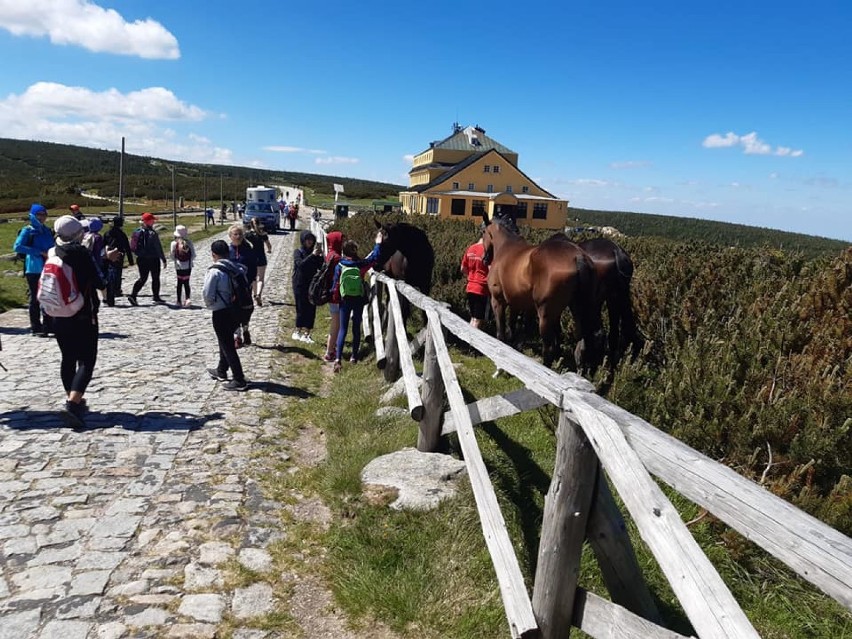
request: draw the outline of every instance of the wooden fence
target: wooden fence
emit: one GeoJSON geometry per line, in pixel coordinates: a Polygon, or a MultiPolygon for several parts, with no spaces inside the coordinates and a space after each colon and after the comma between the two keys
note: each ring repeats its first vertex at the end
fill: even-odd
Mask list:
{"type": "MultiPolygon", "coordinates": [[[[740,639],[759,636],[654,479],[652,474],[754,542],[852,611],[852,540],[743,477],[596,395],[590,382],[574,374],[558,374],[468,324],[442,304],[403,283],[375,273],[374,285],[386,287],[389,303],[386,323],[383,327],[377,301],[366,307],[364,325],[372,333],[378,364],[389,382],[403,376],[410,415],[419,425],[418,450],[436,451],[441,435],[456,431],[464,456],[483,531],[494,566],[512,637],[552,639],[567,637],[572,625],[599,638],[682,637],[660,626],[661,619],[637,562],[624,522],[601,469],[617,491],[643,539],[655,557],[700,639],[740,639]],[[537,408],[549,403],[560,409],[555,466],[545,508],[532,597],[528,592],[473,430],[477,424],[537,408]],[[502,370],[522,381],[525,389],[466,404],[444,337],[445,329],[476,349],[502,370]],[[589,540],[612,601],[577,588],[582,546],[589,540]],[[399,294],[426,313],[427,327],[409,343],[402,321],[399,294]],[[425,346],[421,389],[412,355],[425,346]],[[443,410],[445,395],[451,410],[443,410]]],[[[323,242],[325,232],[317,225],[314,231],[323,242]]]]}

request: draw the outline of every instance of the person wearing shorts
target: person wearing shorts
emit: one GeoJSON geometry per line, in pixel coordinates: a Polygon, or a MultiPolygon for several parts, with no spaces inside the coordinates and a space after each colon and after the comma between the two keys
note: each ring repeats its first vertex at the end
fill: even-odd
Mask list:
{"type": "Polygon", "coordinates": [[[488,302],[490,297],[487,283],[488,273],[488,267],[484,260],[484,246],[482,236],[478,241],[467,248],[461,262],[461,271],[467,278],[466,291],[470,316],[470,324],[475,328],[479,329],[485,317],[488,302]]]}

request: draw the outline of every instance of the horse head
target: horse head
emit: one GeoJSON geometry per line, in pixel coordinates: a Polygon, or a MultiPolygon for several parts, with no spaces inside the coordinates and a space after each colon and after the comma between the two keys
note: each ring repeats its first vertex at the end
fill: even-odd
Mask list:
{"type": "Polygon", "coordinates": [[[515,239],[521,239],[518,233],[517,226],[509,222],[506,218],[495,217],[492,221],[484,214],[482,214],[483,222],[481,226],[484,249],[484,259],[486,263],[490,263],[494,260],[495,250],[499,250],[507,241],[512,241],[515,239]]]}
{"type": "Polygon", "coordinates": [[[394,278],[401,279],[427,294],[431,288],[432,271],[434,266],[434,252],[425,231],[416,226],[403,222],[391,224],[381,224],[378,220],[374,220],[376,226],[382,239],[376,262],[376,268],[385,271],[394,278]]]}

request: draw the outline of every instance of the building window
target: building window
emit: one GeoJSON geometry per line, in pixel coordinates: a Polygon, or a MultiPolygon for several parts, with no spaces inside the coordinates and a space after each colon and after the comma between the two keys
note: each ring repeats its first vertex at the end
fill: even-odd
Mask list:
{"type": "Polygon", "coordinates": [[[452,187],[454,190],[458,190],[460,185],[459,186],[459,182],[453,182],[452,185],[452,187]]]}
{"type": "Polygon", "coordinates": [[[485,215],[485,202],[481,200],[474,200],[472,203],[472,216],[477,217],[481,217],[485,215]]]}
{"type": "Polygon", "coordinates": [[[438,215],[439,202],[438,198],[430,197],[427,200],[427,206],[426,210],[427,214],[434,215],[438,215]]]}
{"type": "Polygon", "coordinates": [[[495,173],[495,174],[500,172],[500,166],[498,165],[494,165],[493,168],[493,173],[495,173]]]}
{"type": "Polygon", "coordinates": [[[461,198],[453,198],[451,202],[451,215],[458,216],[464,216],[466,208],[466,200],[461,198]]]}
{"type": "Polygon", "coordinates": [[[484,173],[490,173],[491,171],[491,166],[489,165],[484,165],[483,170],[484,168],[484,173]]]}
{"type": "Polygon", "coordinates": [[[494,189],[493,184],[488,184],[487,187],[487,192],[489,193],[493,193],[494,191],[494,189]]]}
{"type": "Polygon", "coordinates": [[[506,191],[507,193],[511,193],[513,192],[513,188],[512,185],[507,185],[506,187],[506,191]]]}
{"type": "Polygon", "coordinates": [[[535,203],[533,206],[533,211],[532,215],[533,219],[547,219],[547,210],[548,206],[547,203],[535,203]]]}
{"type": "Polygon", "coordinates": [[[474,191],[475,189],[475,184],[473,183],[469,183],[468,186],[468,190],[470,191],[474,191]]]}
{"type": "Polygon", "coordinates": [[[522,193],[524,194],[528,194],[529,192],[529,187],[527,186],[523,186],[522,189],[522,193]]]}
{"type": "Polygon", "coordinates": [[[527,219],[527,206],[528,206],[526,202],[519,202],[516,206],[515,211],[515,215],[516,219],[527,219]]]}

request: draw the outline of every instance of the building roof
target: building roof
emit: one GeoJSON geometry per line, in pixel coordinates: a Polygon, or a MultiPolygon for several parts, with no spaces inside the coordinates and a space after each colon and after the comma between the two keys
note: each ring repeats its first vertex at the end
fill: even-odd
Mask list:
{"type": "MultiPolygon", "coordinates": [[[[448,171],[444,172],[428,183],[424,185],[410,187],[406,192],[413,192],[422,193],[444,183],[461,171],[475,163],[485,158],[491,152],[495,153],[508,162],[504,156],[495,149],[482,154],[478,153],[471,155],[448,171]]],[[[517,171],[532,184],[534,184],[549,196],[554,199],[559,199],[535,183],[533,180],[517,167],[513,165],[513,169],[517,171]]],[[[520,198],[521,194],[515,194],[520,198]]]]}
{"type": "Polygon", "coordinates": [[[503,154],[514,154],[516,153],[485,134],[485,130],[479,127],[469,126],[463,129],[459,128],[452,134],[446,138],[440,141],[430,143],[430,148],[436,148],[480,153],[495,150],[503,154]]]}

